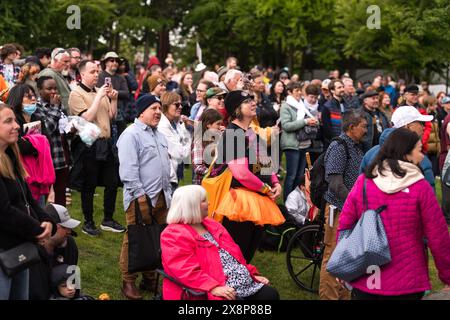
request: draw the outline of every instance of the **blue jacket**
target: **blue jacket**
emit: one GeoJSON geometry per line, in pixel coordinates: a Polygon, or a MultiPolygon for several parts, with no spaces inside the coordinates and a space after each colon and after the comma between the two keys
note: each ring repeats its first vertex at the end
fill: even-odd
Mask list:
{"type": "Polygon", "coordinates": [[[199,110],[202,105],[203,104],[199,101],[200,102],[195,103],[192,107],[190,111],[190,114],[189,119],[191,120],[195,120],[196,117],[199,110]]]}
{"type": "MultiPolygon", "coordinates": [[[[396,129],[394,128],[388,128],[383,131],[380,137],[380,144],[373,147],[368,151],[366,153],[364,156],[360,166],[360,173],[363,173],[366,167],[370,165],[377,155],[380,147],[391,133],[396,129]]],[[[432,170],[432,166],[431,162],[425,154],[423,161],[420,164],[421,169],[423,170],[425,179],[428,181],[433,188],[433,191],[435,188],[435,180],[434,175],[432,170]]]]}

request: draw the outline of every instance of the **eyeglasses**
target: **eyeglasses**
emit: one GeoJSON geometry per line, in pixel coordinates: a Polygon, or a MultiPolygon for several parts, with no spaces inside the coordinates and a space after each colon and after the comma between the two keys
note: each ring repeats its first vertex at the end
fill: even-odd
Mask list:
{"type": "Polygon", "coordinates": [[[182,107],[182,103],[178,102],[172,104],[177,108],[178,108],[182,107]]]}
{"type": "Polygon", "coordinates": [[[35,97],[36,99],[36,96],[30,93],[29,94],[25,94],[24,97],[25,99],[25,97],[29,99],[30,100],[34,99],[35,97]]]}

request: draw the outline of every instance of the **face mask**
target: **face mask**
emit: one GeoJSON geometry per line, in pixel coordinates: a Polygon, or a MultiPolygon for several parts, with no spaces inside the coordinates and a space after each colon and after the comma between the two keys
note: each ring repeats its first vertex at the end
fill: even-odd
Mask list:
{"type": "Polygon", "coordinates": [[[23,107],[23,111],[26,113],[31,116],[36,110],[37,109],[37,105],[35,104],[31,104],[27,105],[24,105],[23,107]]]}

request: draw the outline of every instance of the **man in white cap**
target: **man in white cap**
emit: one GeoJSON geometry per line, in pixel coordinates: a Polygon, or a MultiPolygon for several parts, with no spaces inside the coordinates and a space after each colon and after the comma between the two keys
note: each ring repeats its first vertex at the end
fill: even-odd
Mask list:
{"type": "Polygon", "coordinates": [[[56,204],[49,204],[44,209],[48,214],[57,224],[57,230],[55,234],[47,240],[40,241],[37,247],[41,258],[39,263],[30,268],[29,287],[30,288],[29,295],[30,300],[48,300],[51,294],[50,280],[52,268],[58,265],[65,264],[75,266],[78,264],[78,248],[72,235],[75,235],[74,230],[81,222],[70,217],[68,209],[63,206],[56,204]]]}
{"type": "MultiPolygon", "coordinates": [[[[376,157],[381,146],[388,137],[391,132],[398,128],[404,127],[414,132],[422,137],[424,130],[424,123],[433,120],[433,115],[422,115],[414,106],[404,106],[396,109],[393,114],[391,120],[393,124],[393,128],[389,128],[384,130],[380,137],[380,144],[375,146],[366,153],[361,164],[360,170],[361,174],[365,169],[376,157]]],[[[425,154],[423,161],[419,164],[424,173],[425,178],[434,189],[435,185],[434,175],[432,170],[432,166],[431,162],[425,154]]]]}

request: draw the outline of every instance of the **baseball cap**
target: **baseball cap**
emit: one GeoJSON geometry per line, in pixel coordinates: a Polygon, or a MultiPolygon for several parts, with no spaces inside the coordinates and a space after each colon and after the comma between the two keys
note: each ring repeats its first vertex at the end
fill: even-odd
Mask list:
{"type": "Polygon", "coordinates": [[[323,88],[328,90],[329,89],[329,85],[331,81],[330,79],[326,79],[322,81],[322,82],[321,88],[323,88]]]}
{"type": "Polygon", "coordinates": [[[56,204],[48,204],[44,209],[53,219],[56,223],[66,228],[72,229],[77,227],[80,223],[80,221],[71,218],[69,214],[67,209],[63,206],[56,204]]]}
{"type": "Polygon", "coordinates": [[[444,96],[442,99],[441,103],[444,104],[450,103],[450,97],[448,96],[444,96]]]}
{"type": "Polygon", "coordinates": [[[208,99],[212,97],[226,94],[226,92],[219,87],[211,87],[213,88],[209,88],[206,93],[206,98],[208,99]]]}
{"type": "Polygon", "coordinates": [[[415,107],[409,106],[403,106],[396,109],[393,114],[391,120],[395,128],[400,128],[409,124],[416,121],[424,122],[433,121],[433,115],[422,115],[415,107]]]}

